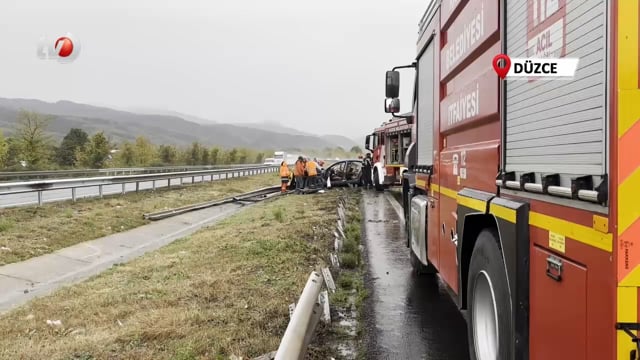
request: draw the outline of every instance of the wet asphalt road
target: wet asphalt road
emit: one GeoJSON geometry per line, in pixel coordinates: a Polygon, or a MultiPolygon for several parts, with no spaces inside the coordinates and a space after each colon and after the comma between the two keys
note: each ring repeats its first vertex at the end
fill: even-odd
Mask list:
{"type": "MultiPolygon", "coordinates": [[[[368,272],[366,282],[370,295],[365,306],[366,348],[365,359],[438,360],[469,360],[467,340],[466,323],[437,274],[417,276],[412,274],[402,219],[390,201],[397,201],[390,195],[370,190],[365,192],[363,213],[365,221],[365,227],[363,235],[368,272]]],[[[402,211],[398,204],[397,210],[402,211]]]]}

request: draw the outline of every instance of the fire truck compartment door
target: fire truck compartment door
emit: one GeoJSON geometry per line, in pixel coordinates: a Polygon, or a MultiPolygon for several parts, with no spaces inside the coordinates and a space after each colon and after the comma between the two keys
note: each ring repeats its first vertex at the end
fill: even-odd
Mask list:
{"type": "Polygon", "coordinates": [[[426,247],[426,235],[427,211],[428,197],[421,195],[419,195],[412,198],[411,202],[410,225],[411,237],[410,235],[411,243],[411,248],[414,253],[423,264],[428,265],[426,247]]]}
{"type": "Polygon", "coordinates": [[[531,259],[530,324],[530,360],[567,359],[586,359],[587,315],[587,268],[570,261],[538,247],[534,247],[531,259]]]}

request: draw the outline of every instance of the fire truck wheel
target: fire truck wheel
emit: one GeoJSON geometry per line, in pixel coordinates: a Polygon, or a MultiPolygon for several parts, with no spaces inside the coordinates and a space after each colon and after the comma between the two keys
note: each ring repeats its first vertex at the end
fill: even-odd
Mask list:
{"type": "Polygon", "coordinates": [[[383,186],[380,182],[379,174],[377,170],[375,171],[374,172],[374,186],[377,191],[384,191],[384,187],[383,186]]]}
{"type": "Polygon", "coordinates": [[[467,293],[468,317],[468,336],[471,359],[476,360],[508,359],[513,335],[511,319],[510,297],[504,263],[495,233],[484,229],[479,235],[470,261],[467,293]]]}

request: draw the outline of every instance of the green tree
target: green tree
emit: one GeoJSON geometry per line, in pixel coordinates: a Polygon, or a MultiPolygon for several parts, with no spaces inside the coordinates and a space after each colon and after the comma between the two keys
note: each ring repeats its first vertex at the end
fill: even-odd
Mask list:
{"type": "Polygon", "coordinates": [[[135,141],[135,159],[136,165],[141,166],[150,166],[156,157],[156,150],[153,144],[149,140],[142,136],[138,136],[135,141]]]}
{"type": "Polygon", "coordinates": [[[350,150],[351,153],[358,154],[362,154],[363,151],[362,150],[359,146],[355,145],[357,146],[353,146],[350,150]]]}
{"type": "Polygon", "coordinates": [[[159,150],[160,161],[166,165],[171,165],[175,164],[178,157],[178,152],[175,146],[171,145],[160,145],[159,150]]]}
{"type": "Polygon", "coordinates": [[[0,169],[5,168],[5,167],[7,163],[9,151],[9,145],[2,132],[1,130],[0,133],[0,169]]]}
{"type": "Polygon", "coordinates": [[[242,164],[246,164],[248,161],[249,156],[249,152],[250,150],[243,148],[238,151],[237,159],[237,163],[242,164]]]}
{"type": "Polygon", "coordinates": [[[130,142],[125,142],[121,144],[119,151],[116,156],[117,162],[121,166],[128,167],[132,167],[136,165],[136,152],[134,147],[130,142]]]}
{"type": "Polygon", "coordinates": [[[56,155],[56,160],[59,165],[64,166],[75,166],[77,161],[76,154],[78,149],[82,149],[89,141],[89,135],[84,130],[77,128],[72,128],[63,139],[60,146],[57,150],[56,155]]]}
{"type": "Polygon", "coordinates": [[[105,167],[110,155],[111,147],[107,138],[104,134],[104,132],[99,132],[92,136],[88,144],[81,148],[76,155],[77,161],[85,167],[98,169],[105,167]]]}
{"type": "Polygon", "coordinates": [[[260,164],[263,163],[265,156],[264,152],[260,152],[256,155],[255,162],[256,164],[260,164]]]}
{"type": "Polygon", "coordinates": [[[220,150],[220,151],[217,158],[218,158],[217,163],[221,165],[225,165],[229,164],[229,152],[224,150],[220,150]]]}
{"type": "Polygon", "coordinates": [[[28,167],[34,169],[42,168],[47,166],[46,162],[49,157],[48,147],[51,143],[51,139],[46,133],[48,125],[51,120],[51,116],[46,116],[30,111],[22,110],[18,113],[16,128],[16,136],[18,140],[19,148],[19,161],[26,161],[28,167]]]}
{"type": "Polygon", "coordinates": [[[197,165],[201,164],[203,148],[202,147],[198,142],[193,142],[189,150],[188,155],[188,165],[197,165]]]}
{"type": "Polygon", "coordinates": [[[227,163],[230,164],[236,164],[236,162],[238,158],[238,150],[235,148],[234,148],[228,152],[227,155],[227,163]]]}
{"type": "Polygon", "coordinates": [[[17,139],[13,137],[8,137],[10,138],[5,138],[7,148],[7,152],[5,156],[5,164],[7,168],[21,169],[22,167],[20,163],[20,143],[17,139]]]}
{"type": "Polygon", "coordinates": [[[201,155],[201,159],[200,163],[203,165],[211,165],[211,154],[209,150],[206,147],[202,147],[201,155]]]}
{"type": "Polygon", "coordinates": [[[215,165],[219,164],[219,158],[220,150],[218,147],[214,147],[210,149],[210,163],[213,165],[215,165]]]}

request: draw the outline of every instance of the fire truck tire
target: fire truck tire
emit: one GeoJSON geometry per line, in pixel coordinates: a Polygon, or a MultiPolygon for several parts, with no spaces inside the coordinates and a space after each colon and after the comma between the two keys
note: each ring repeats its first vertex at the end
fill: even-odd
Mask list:
{"type": "Polygon", "coordinates": [[[497,235],[493,231],[483,230],[479,235],[473,251],[469,267],[467,291],[468,319],[468,337],[471,360],[504,359],[510,358],[510,351],[513,334],[511,319],[510,297],[504,263],[497,239],[497,235]]]}
{"type": "Polygon", "coordinates": [[[379,174],[377,170],[375,170],[374,173],[374,186],[377,191],[384,191],[384,187],[383,186],[380,182],[379,174]]]}

